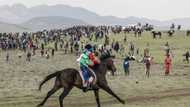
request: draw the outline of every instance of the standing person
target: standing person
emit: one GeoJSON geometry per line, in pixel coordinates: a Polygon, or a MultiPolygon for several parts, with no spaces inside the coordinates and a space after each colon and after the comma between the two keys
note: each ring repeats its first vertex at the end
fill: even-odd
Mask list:
{"type": "Polygon", "coordinates": [[[9,52],[7,52],[6,57],[6,62],[10,61],[9,60],[9,56],[10,58],[9,52]]]}
{"type": "Polygon", "coordinates": [[[130,66],[129,63],[129,56],[126,56],[125,60],[124,58],[123,66],[125,74],[125,76],[129,76],[130,75],[129,66],[130,66]]]}
{"type": "Polygon", "coordinates": [[[41,56],[44,56],[45,49],[44,51],[45,47],[44,49],[44,45],[45,44],[41,43],[41,56]]]}
{"type": "Polygon", "coordinates": [[[168,42],[166,42],[165,47],[166,55],[169,54],[170,54],[170,46],[168,42]]]}
{"type": "Polygon", "coordinates": [[[147,56],[145,56],[144,59],[145,67],[146,75],[149,79],[150,75],[150,68],[152,63],[153,57],[147,56]]]}
{"type": "Polygon", "coordinates": [[[69,47],[69,43],[67,41],[64,47],[65,54],[67,54],[67,51],[69,47]]]}
{"type": "Polygon", "coordinates": [[[130,53],[133,57],[134,53],[135,47],[132,41],[131,43],[130,41],[129,45],[130,53]]]}
{"type": "Polygon", "coordinates": [[[117,41],[114,46],[114,50],[118,53],[118,52],[120,48],[119,42],[117,41]]]}
{"type": "Polygon", "coordinates": [[[29,52],[28,50],[27,55],[26,61],[30,62],[31,61],[31,57],[32,55],[30,51],[29,52]]]}
{"type": "Polygon", "coordinates": [[[75,42],[74,46],[76,54],[77,57],[79,54],[79,43],[77,42],[75,42]]]}
{"type": "Polygon", "coordinates": [[[44,56],[44,50],[39,51],[41,52],[41,56],[44,56]]]}
{"type": "Polygon", "coordinates": [[[190,54],[188,50],[185,54],[185,59],[189,65],[189,62],[190,54]]]}
{"type": "Polygon", "coordinates": [[[32,49],[33,55],[32,53],[33,56],[36,55],[36,51],[37,47],[35,46],[34,45],[32,49]]]}
{"type": "Polygon", "coordinates": [[[60,49],[64,48],[63,47],[63,43],[61,41],[60,45],[60,49]]]}
{"type": "Polygon", "coordinates": [[[73,44],[74,44],[72,40],[70,43],[70,52],[73,53],[73,44]]]}
{"type": "Polygon", "coordinates": [[[55,41],[54,46],[55,50],[54,48],[54,51],[58,51],[58,45],[57,41],[55,41]]]}
{"type": "Polygon", "coordinates": [[[167,54],[165,59],[164,62],[165,71],[165,75],[169,75],[171,71],[172,60],[170,56],[170,54],[167,54]]]}
{"type": "Polygon", "coordinates": [[[51,53],[52,57],[53,57],[55,53],[55,49],[52,49],[51,53]]]}
{"type": "Polygon", "coordinates": [[[48,54],[48,49],[47,51],[46,49],[45,54],[46,59],[49,59],[50,57],[49,52],[48,54]]]}
{"type": "Polygon", "coordinates": [[[44,43],[41,43],[41,50],[44,50],[44,43]]]}
{"type": "Polygon", "coordinates": [[[128,42],[127,41],[127,36],[125,35],[124,39],[124,43],[128,42]]]}
{"type": "Polygon", "coordinates": [[[144,57],[150,56],[149,43],[147,43],[146,48],[144,50],[144,57]]]}

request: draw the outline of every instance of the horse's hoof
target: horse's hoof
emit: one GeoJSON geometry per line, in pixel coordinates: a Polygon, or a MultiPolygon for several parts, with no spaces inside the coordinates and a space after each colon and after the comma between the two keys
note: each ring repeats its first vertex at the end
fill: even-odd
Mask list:
{"type": "Polygon", "coordinates": [[[40,104],[35,107],[42,107],[42,105],[40,104]]]}
{"type": "Polygon", "coordinates": [[[123,104],[125,104],[125,101],[123,100],[120,102],[123,104]]]}

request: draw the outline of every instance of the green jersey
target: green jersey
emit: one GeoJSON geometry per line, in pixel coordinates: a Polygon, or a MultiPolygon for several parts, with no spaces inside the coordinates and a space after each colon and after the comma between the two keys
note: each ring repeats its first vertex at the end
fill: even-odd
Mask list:
{"type": "Polygon", "coordinates": [[[90,65],[90,60],[87,53],[83,53],[81,57],[80,61],[79,61],[81,66],[86,66],[90,65]]]}

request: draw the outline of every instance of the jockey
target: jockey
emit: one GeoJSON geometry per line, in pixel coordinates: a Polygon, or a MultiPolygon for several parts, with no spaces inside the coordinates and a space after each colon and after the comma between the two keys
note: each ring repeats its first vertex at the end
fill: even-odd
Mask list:
{"type": "Polygon", "coordinates": [[[89,86],[92,82],[94,79],[95,78],[91,77],[90,72],[93,72],[91,69],[94,65],[99,63],[99,59],[98,61],[93,52],[93,49],[91,45],[89,44],[85,46],[85,50],[84,51],[78,60],[80,65],[80,68],[82,72],[82,73],[81,77],[82,75],[83,84],[83,88],[89,88],[89,86]]]}

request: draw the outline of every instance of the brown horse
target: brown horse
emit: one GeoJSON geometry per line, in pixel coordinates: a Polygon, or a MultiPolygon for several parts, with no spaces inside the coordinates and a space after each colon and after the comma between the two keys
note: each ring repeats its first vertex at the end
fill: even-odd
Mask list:
{"type": "MultiPolygon", "coordinates": [[[[69,93],[73,88],[74,87],[76,87],[80,89],[83,89],[82,80],[81,78],[78,70],[72,68],[68,68],[60,71],[54,72],[56,73],[51,74],[45,78],[42,82],[39,87],[39,90],[41,90],[42,85],[49,80],[56,77],[55,83],[53,88],[50,90],[45,98],[38,106],[39,107],[44,105],[48,98],[61,88],[64,88],[64,90],[62,94],[60,95],[59,99],[60,107],[63,107],[63,101],[64,99],[69,93]]],[[[113,59],[114,57],[110,55],[105,56],[100,58],[101,62],[101,63],[94,68],[95,73],[97,77],[97,81],[95,86],[94,84],[92,91],[94,91],[95,96],[97,104],[98,107],[100,107],[99,94],[99,89],[103,89],[105,91],[109,94],[116,98],[117,100],[123,104],[125,104],[125,101],[118,97],[111,89],[108,85],[106,78],[106,74],[109,69],[112,73],[113,75],[116,70],[116,68],[114,64],[113,59]]]]}

